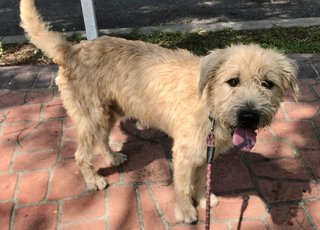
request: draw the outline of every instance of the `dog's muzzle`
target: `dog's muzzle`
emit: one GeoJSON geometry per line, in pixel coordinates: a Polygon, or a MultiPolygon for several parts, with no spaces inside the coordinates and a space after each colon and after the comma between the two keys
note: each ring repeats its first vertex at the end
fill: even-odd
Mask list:
{"type": "Polygon", "coordinates": [[[247,109],[245,110],[240,110],[238,113],[237,121],[238,125],[236,126],[244,128],[257,129],[260,119],[260,114],[256,111],[251,109],[247,109]]]}
{"type": "Polygon", "coordinates": [[[249,109],[243,109],[238,112],[237,117],[237,124],[232,135],[233,137],[233,142],[234,146],[235,146],[241,149],[241,150],[248,151],[252,149],[256,142],[256,133],[255,131],[258,127],[260,120],[260,115],[257,110],[249,109]]]}

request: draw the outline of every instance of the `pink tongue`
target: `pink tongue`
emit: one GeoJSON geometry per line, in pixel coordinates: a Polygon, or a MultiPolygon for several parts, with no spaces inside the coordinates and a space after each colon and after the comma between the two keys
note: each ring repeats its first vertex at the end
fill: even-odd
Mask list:
{"type": "Polygon", "coordinates": [[[254,130],[253,129],[241,128],[236,128],[233,135],[233,144],[242,150],[246,151],[250,151],[252,149],[256,142],[256,134],[254,130]]]}

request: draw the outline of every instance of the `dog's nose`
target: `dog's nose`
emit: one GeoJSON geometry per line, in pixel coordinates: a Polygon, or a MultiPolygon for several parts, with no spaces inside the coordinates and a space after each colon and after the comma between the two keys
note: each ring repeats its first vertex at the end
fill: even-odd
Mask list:
{"type": "Polygon", "coordinates": [[[240,110],[238,114],[238,124],[240,127],[251,128],[257,128],[258,122],[259,124],[260,117],[259,113],[257,111],[253,110],[240,110]]]}

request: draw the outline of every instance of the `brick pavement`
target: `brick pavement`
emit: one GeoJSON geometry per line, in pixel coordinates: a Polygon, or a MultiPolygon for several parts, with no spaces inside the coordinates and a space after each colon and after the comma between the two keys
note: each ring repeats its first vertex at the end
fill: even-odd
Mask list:
{"type": "MultiPolygon", "coordinates": [[[[204,210],[199,208],[199,222],[193,226],[176,222],[174,215],[174,199],[170,158],[171,139],[157,130],[137,130],[132,121],[121,124],[121,128],[115,128],[112,137],[112,145],[114,149],[120,149],[123,142],[122,152],[128,155],[129,161],[119,167],[111,167],[101,160],[100,155],[95,155],[94,166],[111,184],[106,191],[86,192],[84,182],[74,160],[75,142],[75,132],[73,124],[66,115],[53,80],[57,70],[56,66],[27,66],[23,67],[0,67],[0,229],[111,229],[204,229],[204,210]]],[[[320,110],[320,54],[290,55],[298,61],[301,71],[299,81],[302,92],[300,103],[295,102],[290,95],[286,96],[271,127],[261,130],[258,135],[258,142],[250,153],[244,153],[234,150],[219,157],[216,162],[213,178],[213,189],[219,198],[219,204],[212,209],[212,229],[320,229],[320,110]]]]}

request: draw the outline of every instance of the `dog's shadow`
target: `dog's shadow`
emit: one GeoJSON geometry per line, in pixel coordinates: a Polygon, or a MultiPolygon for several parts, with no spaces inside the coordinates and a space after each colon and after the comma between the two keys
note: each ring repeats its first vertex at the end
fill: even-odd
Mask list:
{"type": "Polygon", "coordinates": [[[300,203],[303,199],[313,195],[311,177],[298,160],[292,158],[288,159],[286,158],[272,159],[265,157],[261,154],[256,152],[243,152],[234,149],[227,153],[220,155],[216,160],[214,166],[211,188],[214,193],[222,197],[241,197],[242,203],[239,213],[238,229],[240,229],[242,219],[246,216],[246,211],[252,212],[253,208],[252,205],[255,205],[256,200],[251,202],[251,197],[258,196],[264,203],[270,215],[272,223],[276,225],[285,225],[289,226],[300,223],[294,223],[300,221],[298,212],[301,211],[300,203]]]}
{"type": "MultiPolygon", "coordinates": [[[[220,197],[226,198],[230,197],[241,197],[242,203],[239,213],[238,229],[240,229],[242,220],[246,215],[246,211],[252,207],[251,200],[251,196],[258,196],[264,203],[271,217],[273,224],[278,225],[293,225],[292,220],[299,215],[298,213],[301,208],[299,204],[305,197],[310,198],[312,191],[312,186],[311,177],[297,159],[293,158],[282,158],[274,159],[268,158],[257,152],[244,152],[234,149],[226,153],[221,155],[215,160],[212,178],[212,191],[220,197]]],[[[170,184],[172,181],[171,153],[172,139],[160,131],[152,129],[138,130],[135,128],[134,121],[128,121],[122,124],[122,130],[129,136],[123,146],[121,151],[128,156],[128,161],[120,169],[128,176],[127,181],[134,182],[157,181],[166,181],[170,184]]],[[[115,171],[114,170],[100,168],[99,173],[105,176],[115,171]]],[[[281,145],[282,141],[277,144],[281,145]]]]}
{"type": "MultiPolygon", "coordinates": [[[[146,128],[147,129],[141,130],[137,129],[135,120],[128,120],[124,122],[121,122],[120,129],[117,129],[116,132],[123,132],[125,141],[121,139],[110,145],[117,145],[118,147],[123,146],[118,150],[129,157],[127,161],[119,167],[98,167],[98,173],[103,176],[107,176],[118,171],[125,173],[125,182],[158,182],[160,181],[168,183],[168,184],[172,182],[171,175],[171,169],[168,163],[168,159],[171,158],[172,139],[164,133],[158,130],[146,128]]],[[[119,140],[119,137],[115,138],[119,140]]]]}

